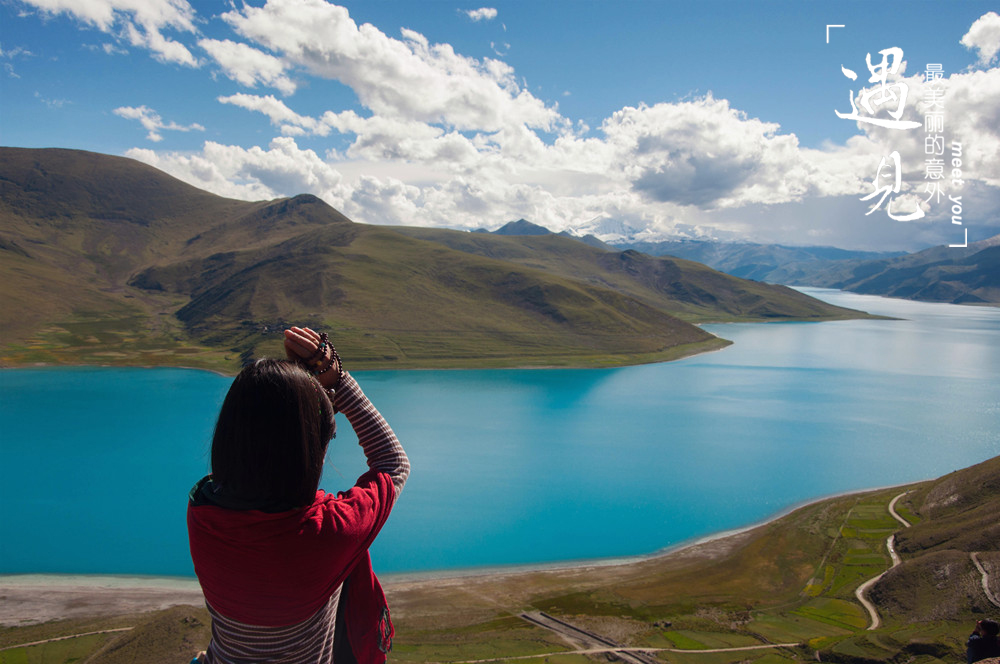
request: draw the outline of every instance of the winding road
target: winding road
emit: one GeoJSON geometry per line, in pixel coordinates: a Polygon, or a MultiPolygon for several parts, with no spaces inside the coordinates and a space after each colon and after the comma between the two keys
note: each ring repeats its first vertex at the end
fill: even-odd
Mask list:
{"type": "Polygon", "coordinates": [[[1000,599],[989,589],[989,574],[978,559],[979,552],[971,552],[970,555],[971,559],[981,575],[981,581],[983,590],[988,600],[995,606],[1000,608],[1000,599]]]}
{"type": "MultiPolygon", "coordinates": [[[[880,626],[881,621],[876,608],[867,598],[866,594],[870,587],[880,580],[888,570],[878,575],[860,585],[855,592],[855,596],[869,614],[870,622],[867,630],[875,630],[880,626]]],[[[912,525],[895,511],[895,506],[898,500],[910,492],[906,491],[896,496],[890,501],[888,508],[889,514],[907,528],[912,525]]],[[[890,570],[903,562],[896,552],[894,543],[895,533],[887,538],[886,545],[892,561],[890,570]]]]}
{"type": "MultiPolygon", "coordinates": [[[[880,626],[881,622],[875,606],[867,599],[866,594],[870,587],[876,583],[888,570],[880,574],[859,586],[855,592],[855,596],[868,612],[870,619],[868,630],[875,630],[880,626]]],[[[970,552],[970,558],[981,575],[981,584],[988,601],[1000,609],[1000,599],[989,588],[989,574],[978,558],[979,552],[970,552]]],[[[912,525],[895,511],[896,502],[909,492],[905,492],[894,497],[888,506],[888,512],[906,528],[912,525]]],[[[892,561],[891,570],[902,562],[894,547],[895,533],[887,539],[886,545],[892,561]]]]}

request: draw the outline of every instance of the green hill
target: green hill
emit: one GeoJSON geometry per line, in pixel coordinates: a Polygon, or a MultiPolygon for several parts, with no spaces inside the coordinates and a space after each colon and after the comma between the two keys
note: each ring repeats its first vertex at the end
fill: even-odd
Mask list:
{"type": "Polygon", "coordinates": [[[872,590],[871,597],[887,615],[908,620],[935,620],[966,612],[993,615],[1000,613],[1000,607],[992,605],[982,589],[982,576],[971,554],[976,555],[981,565],[991,574],[993,595],[1000,595],[1000,517],[1000,456],[972,467],[955,472],[921,486],[907,500],[917,521],[913,527],[900,530],[896,535],[896,548],[903,560],[902,564],[889,571],[872,590]]]}
{"type": "Polygon", "coordinates": [[[614,289],[654,306],[662,308],[685,320],[696,322],[764,321],[768,320],[817,319],[853,316],[856,312],[832,306],[784,286],[753,281],[735,277],[692,261],[667,256],[655,257],[634,250],[610,251],[591,246],[581,246],[580,240],[549,234],[524,241],[524,237],[502,237],[423,228],[398,228],[398,232],[414,237],[439,243],[462,252],[504,260],[545,271],[557,276],[614,289]]]}
{"type": "Polygon", "coordinates": [[[203,192],[143,164],[127,159],[72,150],[0,148],[0,328],[0,359],[7,365],[38,363],[184,365],[234,370],[242,357],[280,352],[280,329],[292,323],[328,329],[352,367],[552,366],[602,366],[669,359],[726,345],[691,322],[742,320],[820,320],[864,315],[827,305],[789,289],[737,279],[691,262],[602,249],[559,236],[508,236],[356,224],[312,195],[261,202],[235,201],[203,192]]]}

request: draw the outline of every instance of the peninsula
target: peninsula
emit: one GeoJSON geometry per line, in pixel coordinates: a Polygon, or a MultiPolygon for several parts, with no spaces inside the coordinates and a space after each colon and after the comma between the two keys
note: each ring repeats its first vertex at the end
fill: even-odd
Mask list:
{"type": "Polygon", "coordinates": [[[691,261],[595,247],[568,236],[509,236],[355,223],[313,195],[249,203],[206,193],[134,160],[73,150],[0,148],[0,280],[4,305],[0,310],[0,365],[57,364],[192,366],[233,373],[244,358],[280,352],[280,330],[292,322],[328,330],[354,368],[412,368],[570,366],[611,366],[667,360],[722,347],[727,343],[696,326],[702,322],[822,320],[863,317],[867,314],[829,305],[786,287],[736,278],[691,261]]]}

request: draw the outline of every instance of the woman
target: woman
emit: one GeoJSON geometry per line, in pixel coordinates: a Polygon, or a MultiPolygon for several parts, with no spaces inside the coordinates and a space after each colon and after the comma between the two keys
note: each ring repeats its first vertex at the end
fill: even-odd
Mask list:
{"type": "Polygon", "coordinates": [[[977,622],[967,642],[967,664],[972,664],[981,660],[989,658],[1000,657],[1000,640],[998,636],[1000,632],[1000,625],[995,620],[985,619],[977,622]]]}
{"type": "Polygon", "coordinates": [[[212,473],[197,483],[189,495],[188,526],[192,559],[213,620],[211,644],[200,660],[210,663],[280,662],[284,663],[385,662],[393,632],[384,596],[372,569],[368,549],[387,518],[409,474],[409,462],[393,432],[342,365],[328,338],[311,330],[294,327],[284,332],[287,360],[259,360],[244,368],[234,381],[221,408],[211,451],[212,473]],[[327,445],[335,433],[334,412],[343,412],[356,432],[370,467],[350,490],[333,495],[318,489],[327,445]]]}

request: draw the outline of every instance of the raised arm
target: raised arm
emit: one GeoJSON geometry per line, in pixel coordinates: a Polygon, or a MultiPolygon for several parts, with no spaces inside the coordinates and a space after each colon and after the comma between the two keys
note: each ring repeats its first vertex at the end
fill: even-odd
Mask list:
{"type": "Polygon", "coordinates": [[[345,372],[333,398],[334,407],[345,415],[357,435],[365,454],[370,469],[389,474],[395,487],[397,497],[406,482],[410,469],[408,458],[394,433],[384,418],[362,391],[359,385],[349,373],[345,372]]]}
{"type": "Polygon", "coordinates": [[[390,474],[397,497],[405,483],[410,470],[409,461],[398,440],[386,421],[363,392],[353,377],[343,369],[335,352],[318,333],[308,328],[293,327],[285,331],[285,348],[288,359],[299,362],[315,372],[318,381],[328,391],[335,410],[344,413],[358,437],[365,454],[370,469],[390,474]]]}

